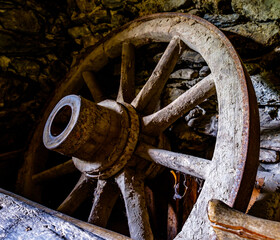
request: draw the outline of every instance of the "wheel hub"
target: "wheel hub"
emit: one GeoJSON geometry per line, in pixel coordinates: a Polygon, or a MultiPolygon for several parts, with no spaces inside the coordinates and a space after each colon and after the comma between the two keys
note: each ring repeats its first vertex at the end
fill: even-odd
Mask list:
{"type": "Polygon", "coordinates": [[[115,101],[110,100],[106,100],[96,104],[77,95],[68,95],[59,101],[49,116],[44,129],[43,138],[44,145],[49,149],[72,157],[74,163],[77,168],[88,176],[94,178],[105,179],[114,175],[123,168],[131,157],[138,141],[139,131],[139,119],[135,110],[130,104],[124,103],[121,104],[115,101]],[[62,119],[67,119],[67,123],[61,124],[62,119]],[[60,125],[67,126],[62,130],[60,125]]]}

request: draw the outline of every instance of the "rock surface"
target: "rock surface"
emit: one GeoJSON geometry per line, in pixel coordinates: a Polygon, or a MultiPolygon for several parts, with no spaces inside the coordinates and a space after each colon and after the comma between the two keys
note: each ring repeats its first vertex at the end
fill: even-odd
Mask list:
{"type": "Polygon", "coordinates": [[[31,33],[37,33],[39,32],[41,27],[39,23],[39,21],[35,14],[32,10],[16,9],[12,9],[14,10],[7,10],[0,14],[0,22],[4,28],[4,29],[14,31],[24,32],[31,33]]]}
{"type": "Polygon", "coordinates": [[[228,15],[220,14],[213,14],[215,15],[209,14],[205,14],[203,18],[210,22],[216,26],[220,28],[231,27],[238,24],[243,22],[243,21],[242,17],[238,14],[234,13],[235,14],[226,14],[228,15]]]}
{"type": "Polygon", "coordinates": [[[211,12],[218,13],[224,13],[229,12],[231,11],[230,0],[194,0],[194,4],[195,3],[197,8],[204,8],[211,12]]]}
{"type": "Polygon", "coordinates": [[[279,35],[280,37],[280,27],[279,23],[275,22],[258,23],[252,22],[248,22],[245,24],[238,25],[231,27],[223,28],[223,30],[229,32],[234,33],[238,35],[252,40],[260,44],[265,46],[269,46],[279,44],[280,40],[279,35]]]}
{"type": "Polygon", "coordinates": [[[256,94],[259,105],[280,105],[280,91],[279,86],[275,86],[271,80],[276,77],[271,73],[267,72],[263,72],[255,75],[251,75],[251,78],[256,94]]]}
{"type": "Polygon", "coordinates": [[[257,0],[249,0],[251,1],[245,0],[232,0],[231,2],[233,10],[238,13],[251,19],[251,20],[260,21],[276,20],[280,18],[280,2],[277,0],[265,0],[261,1],[257,0]]]}

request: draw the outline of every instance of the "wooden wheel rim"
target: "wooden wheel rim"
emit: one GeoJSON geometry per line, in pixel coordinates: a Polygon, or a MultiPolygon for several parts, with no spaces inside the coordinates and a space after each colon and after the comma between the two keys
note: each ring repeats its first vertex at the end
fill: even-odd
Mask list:
{"type": "MultiPolygon", "coordinates": [[[[247,206],[255,179],[258,161],[258,151],[259,147],[258,134],[259,129],[258,112],[253,89],[249,79],[245,72],[238,56],[231,44],[218,29],[206,21],[198,17],[186,14],[167,13],[153,15],[136,20],[124,26],[119,30],[109,35],[101,42],[91,48],[77,64],[73,67],[59,88],[55,91],[55,95],[46,110],[42,119],[46,119],[57,102],[64,96],[72,93],[82,81],[82,73],[86,71],[99,71],[107,63],[109,58],[113,58],[121,55],[121,44],[126,41],[131,43],[135,46],[140,46],[150,42],[168,42],[175,36],[179,36],[181,40],[194,50],[200,53],[210,67],[215,83],[219,107],[219,123],[217,140],[214,155],[210,166],[207,170],[207,178],[200,196],[182,230],[175,239],[208,239],[211,231],[206,212],[207,201],[212,198],[219,199],[242,210],[247,206]]],[[[42,148],[37,140],[41,138],[44,120],[39,125],[34,135],[24,161],[36,162],[36,152],[40,152],[42,148]]],[[[30,168],[25,170],[24,166],[19,177],[26,185],[21,187],[28,196],[27,184],[33,185],[30,179],[34,170],[30,168]]]]}

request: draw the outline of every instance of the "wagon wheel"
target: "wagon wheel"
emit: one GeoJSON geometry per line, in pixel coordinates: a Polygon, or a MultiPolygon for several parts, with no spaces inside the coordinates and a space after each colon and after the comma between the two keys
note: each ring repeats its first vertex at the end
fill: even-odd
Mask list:
{"type": "MultiPolygon", "coordinates": [[[[92,210],[89,218],[93,223],[104,224],[113,205],[118,192],[111,183],[114,178],[124,199],[131,237],[135,239],[153,239],[143,191],[145,173],[130,167],[134,162],[134,156],[139,156],[144,159],[181,172],[205,179],[204,186],[192,211],[176,239],[208,239],[212,232],[206,213],[207,201],[213,198],[219,199],[240,210],[244,210],[249,201],[258,165],[258,112],[254,92],[249,78],[246,74],[235,50],[223,34],[215,27],[201,18],[185,14],[166,13],[149,16],[131,22],[96,45],[71,70],[56,92],[45,113],[33,137],[22,168],[19,175],[19,186],[25,196],[31,196],[36,185],[34,180],[47,172],[36,173],[36,168],[42,159],[44,149],[41,139],[45,121],[48,119],[44,133],[44,142],[47,147],[71,156],[75,165],[82,173],[80,181],[58,209],[67,211],[79,203],[92,179],[98,179],[92,210]],[[214,154],[211,161],[201,158],[169,151],[144,143],[142,136],[147,135],[156,137],[188,111],[216,92],[218,98],[219,114],[218,132],[214,154]],[[186,46],[199,52],[206,61],[212,72],[206,77],[171,103],[159,111],[153,112],[162,90],[182,51],[186,46]],[[135,98],[134,92],[133,68],[134,56],[133,49],[151,42],[169,42],[168,46],[149,79],[135,98]],[[120,56],[122,51],[122,65],[120,85],[117,100],[103,100],[103,96],[94,77],[94,73],[99,71],[107,64],[109,59],[120,56]],[[71,109],[68,124],[55,137],[53,128],[56,116],[63,110],[71,109]],[[84,80],[88,85],[96,104],[75,95],[65,96],[77,91],[84,80]],[[106,219],[99,219],[104,215],[106,219]]],[[[72,160],[49,171],[48,174],[73,171],[72,160]]]]}

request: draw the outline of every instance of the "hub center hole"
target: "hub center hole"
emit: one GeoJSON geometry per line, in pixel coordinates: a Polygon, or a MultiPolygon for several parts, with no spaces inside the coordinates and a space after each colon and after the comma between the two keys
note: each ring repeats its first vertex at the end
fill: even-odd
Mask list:
{"type": "Polygon", "coordinates": [[[53,120],[51,127],[51,133],[53,136],[57,136],[61,134],[64,131],[68,124],[71,118],[72,112],[72,110],[70,106],[66,105],[67,106],[63,106],[57,113],[54,119],[53,120]]]}

